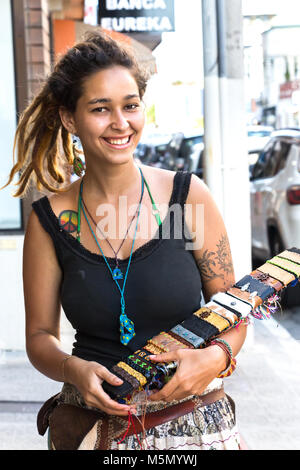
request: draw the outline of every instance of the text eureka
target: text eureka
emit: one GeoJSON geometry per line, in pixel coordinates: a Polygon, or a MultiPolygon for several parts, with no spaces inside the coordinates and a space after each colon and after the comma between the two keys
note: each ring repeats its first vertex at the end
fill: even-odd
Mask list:
{"type": "Polygon", "coordinates": [[[158,453],[153,455],[149,454],[142,458],[138,456],[116,456],[112,454],[103,458],[103,464],[114,465],[125,465],[133,467],[138,463],[145,463],[149,465],[155,464],[168,465],[176,465],[181,464],[195,466],[197,465],[197,455],[193,454],[182,454],[184,455],[176,454],[171,455],[167,454],[160,454],[158,453]]]}
{"type": "MultiPolygon", "coordinates": [[[[161,16],[161,12],[158,16],[143,16],[135,17],[131,16],[123,17],[102,17],[100,21],[103,28],[116,31],[124,31],[128,32],[133,31],[138,31],[142,32],[149,31],[173,31],[173,26],[168,16],[161,16]]],[[[151,14],[153,10],[165,10],[167,7],[164,0],[106,0],[106,11],[127,10],[129,15],[131,10],[151,10],[151,14]]]]}

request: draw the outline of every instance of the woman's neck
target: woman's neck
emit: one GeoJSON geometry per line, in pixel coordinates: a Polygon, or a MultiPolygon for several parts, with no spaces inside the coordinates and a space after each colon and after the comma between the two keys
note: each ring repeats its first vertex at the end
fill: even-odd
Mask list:
{"type": "Polygon", "coordinates": [[[124,165],[118,165],[102,168],[100,172],[93,171],[93,168],[87,168],[83,179],[83,195],[89,198],[90,201],[115,204],[122,195],[128,196],[137,192],[137,190],[140,186],[140,172],[136,163],[132,160],[124,165]]]}

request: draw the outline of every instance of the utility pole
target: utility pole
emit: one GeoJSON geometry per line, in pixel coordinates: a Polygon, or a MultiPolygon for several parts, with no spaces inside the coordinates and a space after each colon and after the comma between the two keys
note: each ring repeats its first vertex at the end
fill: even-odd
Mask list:
{"type": "Polygon", "coordinates": [[[205,78],[204,83],[204,109],[205,135],[204,178],[223,216],[231,246],[236,278],[239,279],[251,270],[251,228],[250,189],[246,134],[246,124],[244,90],[244,67],[242,29],[243,29],[242,0],[202,0],[204,67],[205,78]],[[215,187],[220,184],[219,189],[215,187]]]}

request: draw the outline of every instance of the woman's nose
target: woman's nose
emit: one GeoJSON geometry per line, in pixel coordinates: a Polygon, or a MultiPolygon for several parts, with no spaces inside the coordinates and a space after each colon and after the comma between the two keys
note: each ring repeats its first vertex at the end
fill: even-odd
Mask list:
{"type": "Polygon", "coordinates": [[[116,110],[113,114],[112,118],[112,122],[111,124],[114,129],[123,130],[127,129],[129,126],[129,124],[126,118],[121,110],[116,110]]]}

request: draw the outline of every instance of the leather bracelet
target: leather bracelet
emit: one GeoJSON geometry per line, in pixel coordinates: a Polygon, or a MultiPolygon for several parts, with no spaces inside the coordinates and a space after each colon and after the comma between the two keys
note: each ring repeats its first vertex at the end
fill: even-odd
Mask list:
{"type": "Polygon", "coordinates": [[[206,304],[211,310],[217,313],[228,320],[232,326],[236,321],[237,323],[238,319],[237,315],[230,310],[229,310],[222,306],[212,301],[206,304]]]}
{"type": "Polygon", "coordinates": [[[213,325],[200,318],[198,318],[193,314],[181,323],[182,326],[196,335],[204,339],[205,342],[209,338],[214,337],[219,335],[219,330],[213,325]]]}
{"type": "Polygon", "coordinates": [[[153,345],[148,341],[147,344],[142,348],[153,354],[162,354],[162,353],[166,351],[164,351],[160,348],[157,347],[153,345]]]}
{"type": "Polygon", "coordinates": [[[171,330],[167,332],[169,333],[168,334],[173,337],[177,340],[183,343],[184,344],[185,344],[190,348],[194,349],[194,346],[185,339],[186,338],[181,337],[177,334],[171,330]]]}
{"type": "Polygon", "coordinates": [[[263,299],[260,297],[256,291],[250,293],[250,292],[241,288],[237,287],[232,287],[228,289],[227,293],[235,298],[236,298],[252,306],[252,308],[256,308],[263,303],[263,299]]]}
{"type": "Polygon", "coordinates": [[[295,280],[295,275],[291,274],[283,269],[269,263],[265,263],[257,269],[258,271],[269,274],[273,277],[278,280],[285,286],[287,286],[287,285],[295,280]]]}
{"type": "Polygon", "coordinates": [[[299,277],[300,275],[300,266],[293,262],[289,260],[283,259],[277,256],[266,262],[276,266],[277,266],[293,274],[297,277],[299,277]]]}
{"type": "Polygon", "coordinates": [[[177,340],[176,340],[171,336],[164,332],[163,332],[158,335],[152,338],[149,342],[154,345],[158,347],[164,348],[166,352],[171,352],[180,349],[186,349],[189,347],[188,346],[177,340]]]}
{"type": "MultiPolygon", "coordinates": [[[[269,274],[261,272],[257,270],[253,270],[255,271],[252,271],[250,277],[258,280],[263,284],[270,287],[276,291],[280,291],[283,289],[284,285],[283,283],[276,279],[270,276],[269,274]]],[[[264,299],[268,298],[268,294],[267,297],[260,297],[264,299]]]]}
{"type": "Polygon", "coordinates": [[[219,303],[227,308],[227,307],[233,309],[238,317],[244,317],[248,316],[251,312],[252,311],[252,307],[237,299],[231,298],[233,297],[223,292],[219,292],[212,296],[211,300],[216,302],[219,303]]]}
{"type": "Polygon", "coordinates": [[[131,375],[136,378],[139,382],[141,386],[142,386],[146,385],[147,381],[146,377],[139,372],[138,372],[127,364],[122,361],[120,361],[117,365],[121,368],[128,372],[131,375]]]}
{"type": "Polygon", "coordinates": [[[195,348],[198,348],[204,345],[205,341],[205,339],[198,335],[187,329],[181,324],[174,326],[170,331],[170,332],[174,333],[180,337],[184,339],[189,343],[195,348]]]}
{"type": "Polygon", "coordinates": [[[219,315],[211,310],[207,308],[203,309],[203,308],[193,313],[199,318],[201,318],[215,326],[219,331],[220,332],[224,331],[226,329],[231,326],[229,321],[225,318],[219,315]]]}
{"type": "Polygon", "coordinates": [[[294,262],[298,264],[300,264],[300,254],[296,252],[288,251],[290,250],[285,250],[285,251],[279,254],[278,257],[287,259],[294,262]]]}
{"type": "Polygon", "coordinates": [[[116,373],[116,375],[120,376],[120,378],[125,380],[131,384],[134,388],[135,389],[139,388],[140,384],[140,382],[134,377],[130,374],[124,369],[121,368],[116,365],[115,364],[112,368],[112,371],[116,373]]]}

